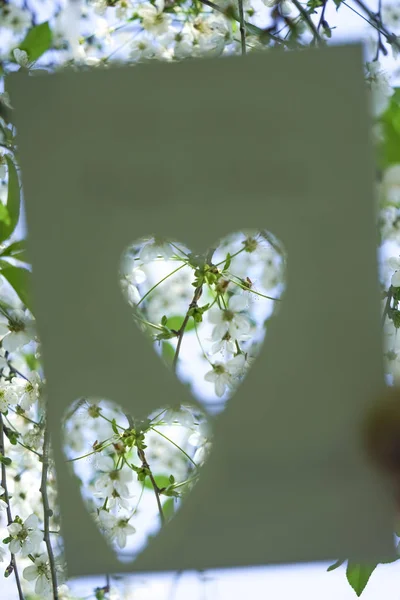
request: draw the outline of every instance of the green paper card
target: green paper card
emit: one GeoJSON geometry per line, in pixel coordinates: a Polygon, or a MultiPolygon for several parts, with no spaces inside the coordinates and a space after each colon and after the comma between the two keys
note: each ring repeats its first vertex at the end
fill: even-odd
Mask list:
{"type": "Polygon", "coordinates": [[[56,468],[69,576],[117,572],[201,569],[347,558],[373,561],[393,556],[394,504],[383,478],[369,466],[363,451],[360,427],[367,410],[379,397],[384,385],[376,248],[377,240],[372,153],[369,135],[368,103],[363,77],[361,45],[296,52],[272,52],[233,57],[63,73],[41,77],[13,74],[8,83],[16,117],[28,227],[28,246],[33,267],[33,295],[47,384],[48,410],[56,468]],[[119,289],[117,273],[122,251],[134,240],[150,234],[179,240],[200,254],[230,232],[261,227],[273,232],[284,244],[288,254],[287,287],[280,309],[268,328],[268,336],[251,371],[215,422],[212,452],[195,487],[174,517],[131,564],[119,562],[86,512],[78,487],[67,468],[61,442],[61,418],[74,399],[87,396],[107,398],[119,404],[127,412],[141,418],[173,399],[174,403],[199,404],[159,359],[134,322],[119,289]]]}

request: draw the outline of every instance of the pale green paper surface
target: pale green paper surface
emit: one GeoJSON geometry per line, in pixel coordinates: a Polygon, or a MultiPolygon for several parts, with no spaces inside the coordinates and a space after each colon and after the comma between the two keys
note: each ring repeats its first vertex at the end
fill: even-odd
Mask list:
{"type": "Polygon", "coordinates": [[[360,420],[384,387],[380,324],[380,301],[377,280],[373,163],[368,131],[367,100],[363,83],[361,46],[353,45],[319,50],[162,64],[42,77],[11,76],[8,83],[16,113],[29,234],[28,243],[34,271],[34,306],[42,342],[52,436],[62,514],[62,527],[70,576],[112,572],[194,569],[343,558],[378,559],[392,554],[393,503],[382,479],[366,465],[358,436],[360,420]],[[120,291],[117,273],[121,253],[130,242],[150,233],[172,237],[201,253],[229,232],[258,227],[269,229],[282,240],[288,252],[288,285],[278,316],[268,325],[267,340],[253,369],[215,425],[215,446],[200,481],[175,518],[132,565],[119,563],[91,520],[63,460],[59,422],[67,406],[79,396],[110,398],[132,414],[143,416],[170,401],[194,402],[185,387],[164,367],[130,317],[131,312],[120,291]]]}

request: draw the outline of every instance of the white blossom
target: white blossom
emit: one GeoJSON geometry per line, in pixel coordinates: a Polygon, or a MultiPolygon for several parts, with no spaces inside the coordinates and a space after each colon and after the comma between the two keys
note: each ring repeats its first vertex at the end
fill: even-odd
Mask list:
{"type": "Polygon", "coordinates": [[[38,552],[41,541],[43,541],[43,533],[38,528],[39,525],[37,515],[31,514],[22,524],[14,522],[7,527],[9,533],[12,537],[9,547],[11,552],[14,554],[21,552],[21,556],[25,557],[30,554],[34,554],[38,552]]]}
{"type": "Polygon", "coordinates": [[[29,381],[23,378],[19,378],[16,382],[18,389],[20,397],[20,405],[22,409],[26,411],[29,410],[39,397],[40,393],[41,382],[41,378],[37,372],[32,372],[29,377],[29,381]]]}
{"type": "Polygon", "coordinates": [[[136,305],[140,300],[140,295],[137,286],[146,280],[146,274],[139,267],[135,267],[132,260],[129,257],[124,259],[121,269],[121,273],[122,277],[121,282],[122,291],[130,305],[136,305]]]}
{"type": "Polygon", "coordinates": [[[18,402],[18,398],[17,389],[14,383],[7,382],[1,381],[0,384],[0,412],[5,413],[8,409],[9,405],[16,405],[18,402]]]}
{"type": "Polygon", "coordinates": [[[126,546],[127,536],[134,534],[136,531],[134,527],[128,523],[129,519],[115,516],[105,510],[101,509],[99,513],[99,521],[110,541],[116,540],[117,544],[121,549],[126,546]]]}
{"type": "Polygon", "coordinates": [[[250,330],[250,323],[247,317],[240,313],[247,307],[247,298],[239,295],[235,295],[229,298],[227,309],[211,309],[208,314],[209,321],[215,325],[212,334],[212,340],[217,341],[223,339],[227,332],[233,339],[236,339],[243,334],[247,334],[250,330]]]}
{"type": "Polygon", "coordinates": [[[99,476],[95,483],[95,488],[97,492],[103,493],[103,497],[112,496],[114,489],[122,498],[129,498],[130,496],[128,485],[133,479],[133,474],[131,470],[127,468],[117,469],[115,467],[114,460],[109,456],[100,456],[97,457],[97,467],[103,474],[99,476]]]}
{"type": "Polygon", "coordinates": [[[390,99],[394,92],[394,88],[390,85],[388,75],[381,69],[381,65],[379,61],[375,61],[366,63],[367,77],[372,95],[372,108],[374,116],[379,116],[389,107],[390,99]]]}
{"type": "Polygon", "coordinates": [[[3,103],[7,108],[11,109],[13,108],[11,104],[10,98],[8,92],[4,92],[0,93],[0,103],[3,103]]]}
{"type": "Polygon", "coordinates": [[[156,57],[158,53],[158,49],[156,45],[155,40],[143,35],[136,38],[132,41],[130,48],[130,59],[136,61],[151,59],[156,57]]]}
{"type": "Polygon", "coordinates": [[[156,259],[159,255],[166,260],[170,259],[173,254],[174,254],[174,250],[170,243],[164,240],[154,238],[146,242],[139,254],[140,262],[147,263],[156,259]]]}
{"type": "Polygon", "coordinates": [[[169,408],[163,413],[162,418],[167,424],[171,424],[177,422],[181,425],[189,429],[193,427],[195,422],[194,417],[192,411],[188,408],[183,406],[177,405],[179,406],[169,408]]]}
{"type": "Polygon", "coordinates": [[[71,591],[67,585],[66,584],[62,584],[62,585],[58,587],[58,596],[59,600],[74,600],[74,598],[71,591]]]}
{"type": "Polygon", "coordinates": [[[14,58],[19,65],[23,67],[28,67],[29,63],[29,60],[27,52],[18,48],[13,49],[13,54],[14,58]]]}
{"type": "Polygon", "coordinates": [[[239,354],[224,364],[219,362],[213,363],[213,369],[205,374],[204,379],[215,384],[215,392],[218,397],[222,397],[228,387],[231,389],[237,384],[237,376],[243,373],[243,370],[245,362],[245,357],[243,354],[239,354]]]}
{"type": "Polygon", "coordinates": [[[23,577],[29,581],[36,581],[35,588],[35,593],[41,596],[48,596],[52,591],[50,567],[48,561],[47,555],[44,553],[37,557],[36,557],[33,565],[26,567],[23,571],[23,577]]]}
{"type": "Polygon", "coordinates": [[[26,30],[31,25],[32,19],[30,11],[19,7],[14,4],[10,3],[4,6],[0,11],[0,22],[2,27],[6,27],[12,29],[16,33],[20,33],[26,30]]]}
{"type": "Polygon", "coordinates": [[[9,313],[9,317],[7,321],[2,320],[0,323],[0,336],[4,336],[2,339],[2,347],[9,352],[13,352],[21,348],[31,342],[35,337],[35,331],[34,320],[29,316],[27,312],[20,309],[12,309],[9,313]]]}
{"type": "Polygon", "coordinates": [[[108,5],[107,0],[89,0],[89,3],[97,14],[102,15],[104,14],[108,7],[108,5]]]}
{"type": "Polygon", "coordinates": [[[389,28],[395,30],[400,28],[400,2],[385,4],[382,7],[382,20],[385,25],[389,28]]]}
{"type": "Polygon", "coordinates": [[[292,3],[287,0],[262,0],[263,2],[266,6],[271,8],[277,6],[275,5],[279,5],[280,9],[281,12],[283,16],[288,16],[291,14],[293,6],[292,3]]]}
{"type": "Polygon", "coordinates": [[[142,18],[142,25],[144,29],[156,36],[167,32],[171,22],[171,16],[163,12],[164,8],[164,0],[155,0],[155,4],[145,3],[141,4],[137,10],[138,15],[142,18]]]}

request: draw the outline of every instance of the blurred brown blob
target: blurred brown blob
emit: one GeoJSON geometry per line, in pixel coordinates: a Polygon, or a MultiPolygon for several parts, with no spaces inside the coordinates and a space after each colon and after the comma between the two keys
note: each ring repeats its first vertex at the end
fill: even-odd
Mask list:
{"type": "Polygon", "coordinates": [[[400,512],[400,387],[388,387],[373,409],[368,414],[364,426],[365,427],[364,436],[367,452],[370,459],[376,466],[388,475],[394,487],[398,508],[400,512]]]}

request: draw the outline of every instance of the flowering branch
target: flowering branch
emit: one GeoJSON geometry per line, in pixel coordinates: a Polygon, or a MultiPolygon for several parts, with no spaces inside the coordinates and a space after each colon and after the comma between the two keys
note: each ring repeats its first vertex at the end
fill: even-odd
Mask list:
{"type": "Polygon", "coordinates": [[[46,423],[44,431],[42,466],[42,473],[40,491],[42,496],[44,517],[44,538],[49,558],[49,561],[51,576],[53,591],[53,596],[54,600],[58,600],[58,588],[55,562],[53,550],[51,545],[49,521],[53,513],[50,508],[47,491],[47,483],[49,460],[49,451],[50,437],[48,428],[46,423]]]}
{"type": "MultiPolygon", "coordinates": [[[[400,44],[395,34],[391,33],[382,22],[379,13],[375,14],[366,6],[362,0],[355,0],[355,2],[367,15],[370,20],[370,25],[376,29],[386,38],[387,42],[394,46],[400,52],[400,44]]],[[[346,2],[342,3],[351,8],[346,2]]]]}
{"type": "Polygon", "coordinates": [[[145,455],[144,450],[138,447],[137,452],[139,457],[142,462],[142,467],[146,470],[151,482],[155,495],[157,503],[159,513],[162,525],[165,525],[165,518],[162,507],[160,499],[160,490],[155,480],[145,455]]]}
{"type": "Polygon", "coordinates": [[[320,44],[324,43],[319,33],[318,29],[315,25],[310,16],[298,0],[291,0],[297,9],[300,13],[303,19],[306,23],[313,35],[314,41],[317,40],[320,44]]]}
{"type": "MultiPolygon", "coordinates": [[[[189,319],[192,313],[193,309],[197,308],[197,303],[201,296],[202,295],[204,282],[202,279],[201,282],[195,289],[194,295],[184,319],[184,320],[178,332],[178,340],[176,350],[174,357],[172,366],[175,373],[176,369],[177,363],[179,356],[180,350],[184,333],[189,319]]],[[[210,263],[215,250],[215,248],[210,248],[207,253],[205,261],[205,265],[210,263]]]]}
{"type": "MultiPolygon", "coordinates": [[[[7,520],[7,524],[10,525],[13,521],[10,504],[7,484],[6,469],[6,465],[2,460],[1,465],[1,485],[5,491],[4,492],[5,501],[6,505],[7,520]]],[[[24,596],[22,590],[15,555],[11,552],[11,559],[10,564],[6,571],[9,575],[13,570],[15,577],[16,583],[20,600],[24,600],[24,596]]],[[[0,412],[0,454],[3,458],[5,453],[4,440],[4,431],[3,416],[0,412]]]]}

